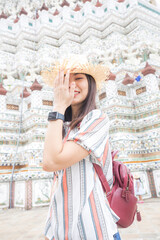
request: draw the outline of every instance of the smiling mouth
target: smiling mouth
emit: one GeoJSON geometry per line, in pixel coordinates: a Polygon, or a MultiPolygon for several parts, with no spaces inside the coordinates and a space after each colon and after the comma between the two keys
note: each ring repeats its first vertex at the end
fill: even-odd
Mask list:
{"type": "Polygon", "coordinates": [[[74,96],[78,95],[80,92],[78,91],[74,91],[74,96]]]}
{"type": "Polygon", "coordinates": [[[74,93],[74,98],[77,98],[79,94],[78,92],[76,93],[74,93]]]}

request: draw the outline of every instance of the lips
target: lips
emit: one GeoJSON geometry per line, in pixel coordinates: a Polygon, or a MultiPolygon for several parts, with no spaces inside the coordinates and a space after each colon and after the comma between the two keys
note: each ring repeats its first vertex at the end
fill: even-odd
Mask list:
{"type": "Polygon", "coordinates": [[[74,96],[76,96],[81,92],[78,91],[74,91],[74,96]]]}

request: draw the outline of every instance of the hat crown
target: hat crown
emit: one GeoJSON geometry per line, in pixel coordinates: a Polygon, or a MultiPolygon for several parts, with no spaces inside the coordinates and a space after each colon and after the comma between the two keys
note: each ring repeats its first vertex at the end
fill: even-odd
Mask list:
{"type": "Polygon", "coordinates": [[[61,59],[54,64],[54,66],[50,67],[47,69],[42,71],[41,73],[43,77],[44,80],[48,85],[53,86],[52,84],[59,71],[63,69],[64,71],[64,73],[65,75],[68,69],[71,73],[77,73],[86,74],[92,76],[95,80],[98,88],[100,87],[100,83],[108,79],[110,72],[107,66],[105,66],[101,64],[94,64],[88,61],[87,57],[84,55],[72,55],[68,57],[61,59]]]}

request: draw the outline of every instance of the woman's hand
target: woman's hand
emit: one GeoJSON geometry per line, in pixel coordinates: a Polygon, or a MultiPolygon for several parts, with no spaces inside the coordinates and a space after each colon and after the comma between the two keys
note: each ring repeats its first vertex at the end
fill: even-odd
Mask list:
{"type": "Polygon", "coordinates": [[[64,70],[60,70],[54,82],[54,109],[57,110],[61,109],[61,110],[65,112],[66,108],[71,105],[72,101],[73,101],[74,95],[75,84],[73,81],[69,87],[69,80],[70,74],[69,69],[67,72],[65,78],[64,75],[64,70]]]}

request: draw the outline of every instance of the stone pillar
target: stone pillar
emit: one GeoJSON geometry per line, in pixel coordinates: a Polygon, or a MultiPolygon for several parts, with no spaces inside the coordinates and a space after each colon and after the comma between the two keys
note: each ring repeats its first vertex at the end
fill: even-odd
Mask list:
{"type": "MultiPolygon", "coordinates": [[[[11,197],[11,204],[10,208],[14,208],[14,204],[15,192],[15,181],[13,181],[12,184],[12,191],[11,188],[11,183],[10,181],[9,190],[9,197],[11,197]],[[10,196],[10,192],[11,190],[11,194],[10,196]]],[[[9,205],[10,203],[10,198],[9,200],[9,205]]]]}
{"type": "Polygon", "coordinates": [[[148,178],[149,182],[149,184],[151,192],[152,197],[157,197],[156,193],[156,189],[154,180],[153,171],[152,170],[148,170],[147,173],[148,178]]]}
{"type": "Polygon", "coordinates": [[[32,207],[32,180],[28,180],[27,182],[26,180],[26,184],[25,199],[25,208],[26,210],[30,210],[32,207]]]}

